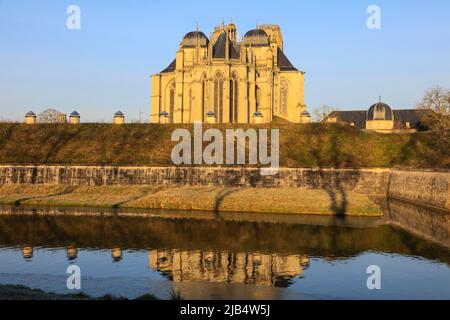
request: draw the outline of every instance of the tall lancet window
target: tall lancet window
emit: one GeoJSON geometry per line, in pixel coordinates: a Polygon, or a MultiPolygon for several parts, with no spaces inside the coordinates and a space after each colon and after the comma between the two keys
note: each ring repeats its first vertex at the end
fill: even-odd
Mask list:
{"type": "Polygon", "coordinates": [[[236,74],[233,74],[231,79],[230,82],[230,117],[229,122],[232,123],[237,123],[238,121],[238,78],[236,74]]]}
{"type": "Polygon", "coordinates": [[[255,92],[256,108],[257,111],[259,111],[260,107],[261,91],[259,87],[257,86],[256,85],[255,92]]]}
{"type": "Polygon", "coordinates": [[[280,113],[286,115],[287,113],[287,109],[288,91],[288,85],[286,80],[284,79],[282,79],[280,85],[280,113]]]}
{"type": "Polygon", "coordinates": [[[201,84],[201,108],[202,118],[202,122],[205,122],[205,116],[208,111],[206,110],[207,96],[207,87],[206,76],[205,73],[202,77],[201,84]]]}
{"type": "Polygon", "coordinates": [[[216,117],[216,122],[221,123],[223,122],[223,78],[222,74],[218,73],[215,77],[214,84],[214,110],[213,110],[216,117]]]}
{"type": "Polygon", "coordinates": [[[189,91],[189,114],[187,116],[188,122],[192,122],[192,116],[191,118],[192,112],[193,97],[192,94],[192,88],[190,88],[189,91]]]}
{"type": "Polygon", "coordinates": [[[170,123],[173,123],[174,121],[175,102],[175,82],[174,80],[170,86],[169,99],[169,115],[170,123]]]}

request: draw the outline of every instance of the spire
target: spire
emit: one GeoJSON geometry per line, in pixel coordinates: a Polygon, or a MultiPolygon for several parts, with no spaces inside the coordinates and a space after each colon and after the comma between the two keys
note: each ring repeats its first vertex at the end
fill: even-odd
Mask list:
{"type": "Polygon", "coordinates": [[[225,52],[225,58],[227,63],[229,62],[230,46],[230,36],[227,31],[226,35],[226,39],[225,52]]]}
{"type": "Polygon", "coordinates": [[[196,63],[199,63],[200,61],[200,47],[199,30],[199,26],[197,21],[196,26],[196,46],[195,57],[196,63]]]}
{"type": "Polygon", "coordinates": [[[259,29],[259,21],[260,20],[256,19],[256,29],[259,29]]]}

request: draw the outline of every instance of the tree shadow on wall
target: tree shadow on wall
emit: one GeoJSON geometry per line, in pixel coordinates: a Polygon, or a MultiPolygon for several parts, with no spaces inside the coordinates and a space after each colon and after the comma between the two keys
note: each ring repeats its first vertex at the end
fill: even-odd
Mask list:
{"type": "Polygon", "coordinates": [[[348,204],[348,190],[355,186],[359,179],[360,175],[360,170],[344,171],[343,169],[351,167],[355,162],[354,156],[344,151],[341,146],[337,134],[331,134],[328,141],[322,141],[313,149],[312,154],[319,168],[316,172],[312,172],[314,184],[312,185],[316,188],[325,190],[329,197],[331,203],[330,208],[334,215],[341,218],[347,216],[348,204]],[[331,163],[332,165],[331,171],[323,168],[331,163]],[[329,145],[329,149],[324,152],[323,145],[329,145]]]}

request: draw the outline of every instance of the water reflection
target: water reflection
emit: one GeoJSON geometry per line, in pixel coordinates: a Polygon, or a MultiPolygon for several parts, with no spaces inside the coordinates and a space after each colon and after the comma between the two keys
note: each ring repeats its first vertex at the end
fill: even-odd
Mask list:
{"type": "Polygon", "coordinates": [[[175,282],[194,281],[198,280],[212,282],[238,283],[243,284],[260,285],[280,287],[287,287],[292,283],[292,279],[303,274],[304,269],[308,268],[310,261],[309,257],[296,255],[281,256],[277,254],[243,253],[204,251],[152,250],[149,254],[149,267],[160,272],[175,282]]]}
{"type": "MultiPolygon", "coordinates": [[[[69,263],[86,263],[85,251],[107,257],[110,265],[120,268],[120,277],[126,278],[138,268],[140,277],[146,275],[144,269],[192,292],[193,297],[204,298],[221,291],[223,295],[245,293],[244,297],[260,297],[252,291],[255,287],[288,288],[300,281],[306,286],[312,280],[317,287],[326,288],[320,277],[328,275],[324,272],[315,281],[314,274],[319,268],[317,261],[337,266],[333,270],[337,278],[342,277],[340,261],[360,261],[365,254],[373,252],[404,257],[417,257],[425,261],[437,261],[446,265],[444,272],[450,274],[450,220],[448,214],[428,210],[397,201],[379,202],[385,212],[385,217],[381,219],[349,218],[243,214],[221,214],[219,219],[207,213],[147,212],[123,210],[54,208],[0,207],[0,254],[11,247],[20,249],[21,259],[31,263],[31,269],[15,265],[10,268],[15,272],[34,272],[42,262],[39,258],[43,248],[63,251],[69,263]],[[131,252],[145,256],[145,261],[131,258],[131,252]]],[[[401,267],[412,271],[415,259],[401,260],[401,267]]],[[[281,297],[281,292],[271,290],[262,297],[281,297]]],[[[436,278],[428,281],[436,287],[442,286],[442,279],[436,278]]],[[[92,265],[100,264],[91,255],[92,265]]],[[[346,272],[345,277],[356,277],[352,273],[346,272]]],[[[431,277],[435,274],[430,272],[426,277],[431,277]]],[[[397,275],[397,281],[403,281],[397,275]]]]}
{"type": "Polygon", "coordinates": [[[33,257],[33,247],[27,246],[26,246],[22,248],[22,252],[23,258],[27,261],[31,261],[33,257]]]}
{"type": "Polygon", "coordinates": [[[111,255],[112,255],[113,262],[120,262],[122,259],[122,249],[117,247],[115,248],[113,248],[112,251],[111,255]]]}
{"type": "Polygon", "coordinates": [[[77,248],[73,246],[70,246],[66,248],[67,255],[67,259],[70,261],[72,261],[76,260],[78,254],[78,250],[77,248]]]}

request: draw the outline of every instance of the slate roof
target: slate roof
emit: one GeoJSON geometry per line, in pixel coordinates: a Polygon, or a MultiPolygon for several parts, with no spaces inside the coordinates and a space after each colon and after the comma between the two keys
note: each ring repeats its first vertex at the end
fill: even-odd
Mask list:
{"type": "Polygon", "coordinates": [[[362,129],[365,129],[366,125],[366,121],[367,111],[363,110],[365,111],[334,111],[327,116],[330,117],[335,117],[336,115],[338,123],[345,123],[349,124],[354,123],[355,127],[362,129]]]}
{"type": "Polygon", "coordinates": [[[169,65],[169,66],[159,73],[169,73],[175,71],[176,65],[176,59],[174,59],[169,65]]]}
{"type": "Polygon", "coordinates": [[[229,58],[232,59],[239,59],[239,54],[237,49],[233,46],[231,41],[228,41],[228,48],[227,47],[227,36],[224,31],[219,36],[213,47],[213,59],[225,59],[226,57],[226,50],[228,49],[229,51],[229,58]]]}
{"type": "Polygon", "coordinates": [[[260,29],[255,29],[248,31],[244,36],[244,42],[246,45],[259,46],[268,46],[269,44],[269,38],[267,34],[264,30],[260,29]]]}
{"type": "Polygon", "coordinates": [[[425,112],[424,110],[408,109],[403,109],[401,110],[393,110],[394,118],[394,122],[395,122],[394,126],[398,128],[403,128],[405,123],[409,121],[411,129],[412,128],[417,128],[421,127],[420,116],[421,118],[421,113],[425,112]]]}
{"type": "MultiPolygon", "coordinates": [[[[410,123],[410,128],[417,129],[421,128],[420,118],[423,111],[414,109],[399,109],[397,110],[393,110],[394,122],[394,128],[399,129],[406,128],[405,124],[408,122],[410,123]]],[[[361,111],[334,111],[329,114],[327,118],[337,116],[338,123],[345,123],[349,124],[354,123],[355,127],[362,129],[366,129],[366,121],[368,112],[363,110],[361,111]]]]}
{"type": "Polygon", "coordinates": [[[197,46],[197,39],[200,46],[201,47],[207,47],[209,43],[209,39],[207,37],[203,32],[199,31],[194,31],[187,33],[183,38],[181,44],[182,47],[187,48],[193,48],[197,46]]]}
{"type": "Polygon", "coordinates": [[[277,64],[281,71],[298,71],[292,64],[281,49],[279,48],[278,47],[278,52],[277,57],[278,55],[277,64]]]}

